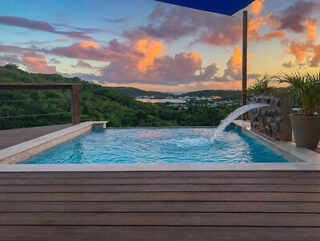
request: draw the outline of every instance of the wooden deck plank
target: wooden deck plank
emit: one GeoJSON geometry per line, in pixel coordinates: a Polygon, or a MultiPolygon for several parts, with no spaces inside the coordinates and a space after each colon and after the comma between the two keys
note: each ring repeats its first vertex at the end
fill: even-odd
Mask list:
{"type": "Polygon", "coordinates": [[[320,227],[320,214],[307,214],[259,213],[2,213],[0,216],[0,225],[26,225],[43,226],[54,225],[91,226],[89,225],[97,226],[101,225],[106,226],[227,226],[242,227],[246,226],[259,227],[320,227]]]}
{"type": "Polygon", "coordinates": [[[144,227],[118,227],[102,226],[98,227],[92,226],[88,227],[84,226],[79,227],[69,226],[42,226],[41,228],[34,226],[0,226],[0,240],[13,241],[41,241],[45,240],[64,241],[86,241],[90,240],[99,241],[158,241],[210,241],[214,240],[229,241],[304,241],[313,241],[320,240],[320,228],[273,228],[223,227],[152,227],[148,226],[144,227]]]}
{"type": "Polygon", "coordinates": [[[235,184],[280,184],[293,185],[297,184],[312,185],[320,185],[320,178],[302,178],[298,179],[290,178],[64,178],[56,179],[54,178],[16,179],[11,178],[9,179],[2,178],[4,179],[0,179],[0,185],[40,185],[38,184],[47,185],[89,185],[112,184],[177,184],[229,184],[227,185],[235,184]]]}
{"type": "Polygon", "coordinates": [[[320,193],[320,185],[273,185],[245,184],[231,185],[209,184],[181,184],[167,185],[163,184],[155,185],[148,185],[144,184],[136,185],[116,185],[118,184],[110,185],[101,185],[0,185],[0,192],[14,193],[43,192],[48,192],[52,193],[56,192],[65,193],[63,192],[74,193],[82,193],[86,192],[95,193],[112,192],[116,193],[127,192],[280,192],[287,193],[285,192],[294,193],[320,193]]]}
{"type": "Polygon", "coordinates": [[[95,212],[93,213],[102,212],[128,212],[165,212],[169,213],[176,212],[225,212],[227,213],[232,212],[257,213],[261,212],[266,213],[320,213],[320,202],[175,202],[169,201],[171,202],[1,202],[0,209],[0,213],[6,213],[13,212],[20,213],[31,212],[35,213],[64,212],[95,212]]]}
{"type": "Polygon", "coordinates": [[[257,201],[300,202],[320,202],[320,193],[277,193],[237,192],[155,192],[143,193],[139,192],[133,193],[128,193],[122,192],[124,193],[0,193],[0,202],[7,201],[80,201],[84,202],[95,201],[187,201],[185,202],[192,201],[246,201],[257,201]]]}
{"type": "Polygon", "coordinates": [[[231,241],[288,241],[313,241],[320,240],[320,172],[295,172],[109,172],[13,173],[0,172],[0,240],[33,240],[61,240],[76,241],[89,240],[136,241],[144,240],[153,241],[192,241],[222,240],[231,241]]]}
{"type": "Polygon", "coordinates": [[[55,125],[38,127],[22,128],[7,130],[0,130],[0,150],[3,149],[34,139],[44,135],[58,131],[69,127],[73,125],[70,124],[64,124],[60,125],[55,125]]]}
{"type": "Polygon", "coordinates": [[[0,172],[0,179],[15,178],[56,178],[123,178],[149,178],[147,177],[156,178],[295,178],[293,179],[302,178],[320,178],[320,172],[314,171],[246,171],[144,171],[116,172],[0,172]]]}

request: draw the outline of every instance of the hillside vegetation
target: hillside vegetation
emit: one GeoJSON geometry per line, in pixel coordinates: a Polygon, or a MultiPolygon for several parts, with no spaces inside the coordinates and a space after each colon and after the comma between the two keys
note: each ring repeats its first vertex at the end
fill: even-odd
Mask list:
{"type": "MultiPolygon", "coordinates": [[[[101,86],[76,78],[66,78],[56,74],[32,74],[19,69],[13,65],[7,65],[0,68],[0,83],[81,83],[80,94],[81,121],[96,120],[94,121],[107,120],[112,127],[151,126],[205,126],[216,125],[231,111],[235,108],[234,106],[224,107],[210,107],[199,105],[192,103],[186,108],[181,108],[164,104],[153,104],[138,102],[132,97],[121,93],[111,88],[101,86]]],[[[33,90],[31,91],[0,91],[0,129],[7,129],[25,127],[67,123],[71,123],[70,102],[70,95],[69,91],[53,90],[33,90]]]]}
{"type": "Polygon", "coordinates": [[[113,89],[124,94],[134,97],[134,98],[142,96],[160,98],[175,98],[187,96],[192,97],[207,97],[218,96],[222,98],[226,98],[234,100],[235,99],[241,99],[241,93],[243,92],[236,90],[208,90],[189,92],[182,94],[174,94],[161,92],[151,91],[145,91],[140,89],[129,87],[114,87],[111,89],[113,89]]]}
{"type": "Polygon", "coordinates": [[[131,87],[113,87],[111,88],[117,91],[126,95],[134,97],[134,98],[142,96],[149,96],[149,97],[153,96],[159,98],[175,97],[175,95],[170,93],[159,92],[155,91],[146,91],[139,89],[131,87]]]}

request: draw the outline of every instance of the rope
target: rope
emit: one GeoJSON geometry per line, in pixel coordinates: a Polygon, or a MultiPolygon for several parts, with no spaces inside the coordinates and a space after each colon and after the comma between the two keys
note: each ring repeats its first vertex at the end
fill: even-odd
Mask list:
{"type": "Polygon", "coordinates": [[[18,118],[29,117],[47,116],[59,115],[64,114],[71,114],[68,112],[59,112],[57,113],[41,114],[24,115],[14,116],[0,117],[0,119],[18,118]]]}
{"type": "Polygon", "coordinates": [[[0,103],[8,103],[23,102],[44,102],[49,101],[47,102],[52,101],[61,101],[61,99],[47,99],[31,100],[26,99],[24,100],[4,100],[2,101],[1,99],[0,103]]]}

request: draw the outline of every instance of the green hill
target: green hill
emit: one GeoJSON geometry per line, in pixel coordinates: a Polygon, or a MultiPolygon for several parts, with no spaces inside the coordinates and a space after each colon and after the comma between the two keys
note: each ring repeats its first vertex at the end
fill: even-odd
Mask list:
{"type": "MultiPolygon", "coordinates": [[[[122,94],[110,88],[83,81],[78,78],[66,78],[56,74],[32,74],[19,69],[13,65],[8,65],[0,68],[0,83],[64,83],[81,83],[80,94],[81,121],[96,120],[108,120],[110,126],[151,126],[176,125],[175,121],[163,120],[159,117],[164,109],[148,104],[135,101],[132,97],[122,94]]],[[[55,124],[62,123],[67,123],[71,121],[70,104],[70,95],[69,91],[57,90],[34,90],[30,91],[0,91],[0,129],[4,129],[55,124]],[[53,115],[35,116],[30,116],[40,114],[51,114],[53,115]]]]}
{"type": "Polygon", "coordinates": [[[111,88],[119,92],[135,98],[141,96],[146,96],[150,97],[153,96],[157,98],[164,98],[171,97],[175,97],[175,95],[170,93],[166,93],[153,91],[145,91],[137,88],[129,87],[113,87],[111,88]]]}
{"type": "Polygon", "coordinates": [[[239,99],[241,99],[241,91],[233,90],[205,90],[201,91],[189,92],[183,94],[177,95],[179,94],[174,94],[161,92],[151,91],[145,91],[137,88],[127,87],[112,87],[112,89],[118,92],[131,96],[135,98],[141,96],[146,96],[150,97],[153,96],[157,98],[173,98],[181,96],[200,97],[207,97],[218,96],[222,98],[239,99]]]}
{"type": "Polygon", "coordinates": [[[235,98],[240,99],[241,97],[241,93],[243,92],[236,90],[202,90],[204,91],[187,92],[189,93],[182,94],[182,96],[199,97],[207,97],[218,96],[222,98],[227,98],[229,97],[233,99],[235,98]]]}
{"type": "MultiPolygon", "coordinates": [[[[19,69],[14,65],[7,65],[0,68],[0,83],[81,83],[80,92],[80,99],[81,121],[92,121],[107,120],[109,126],[114,127],[149,126],[209,126],[219,124],[222,119],[237,106],[225,106],[213,107],[207,106],[201,103],[191,103],[182,108],[179,106],[163,104],[153,104],[138,102],[132,97],[119,92],[111,88],[101,86],[76,78],[66,78],[57,74],[33,74],[19,69]]],[[[0,91],[0,129],[7,129],[65,123],[71,123],[71,104],[69,91],[65,90],[42,90],[22,91],[0,91]]]]}

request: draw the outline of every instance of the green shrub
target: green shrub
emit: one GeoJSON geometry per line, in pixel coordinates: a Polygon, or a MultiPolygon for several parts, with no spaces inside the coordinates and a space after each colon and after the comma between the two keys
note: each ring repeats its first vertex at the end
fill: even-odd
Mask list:
{"type": "Polygon", "coordinates": [[[311,116],[313,116],[319,107],[320,97],[320,74],[311,74],[309,73],[305,74],[297,73],[293,73],[289,75],[285,74],[279,79],[280,83],[285,83],[289,84],[289,92],[291,96],[293,103],[299,105],[301,108],[301,114],[311,116]]]}
{"type": "Polygon", "coordinates": [[[260,78],[257,79],[252,87],[249,88],[249,94],[256,95],[260,95],[264,93],[265,93],[271,89],[271,87],[269,87],[270,82],[272,82],[272,77],[271,77],[267,74],[266,74],[260,78]]]}

